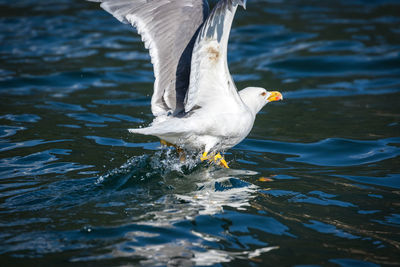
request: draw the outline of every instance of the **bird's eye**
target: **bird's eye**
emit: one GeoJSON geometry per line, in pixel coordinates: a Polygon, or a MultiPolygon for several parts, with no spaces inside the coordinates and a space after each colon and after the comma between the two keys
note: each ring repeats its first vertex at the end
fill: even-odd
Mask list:
{"type": "Polygon", "coordinates": [[[265,96],[266,94],[266,92],[262,92],[261,95],[261,96],[265,96]]]}

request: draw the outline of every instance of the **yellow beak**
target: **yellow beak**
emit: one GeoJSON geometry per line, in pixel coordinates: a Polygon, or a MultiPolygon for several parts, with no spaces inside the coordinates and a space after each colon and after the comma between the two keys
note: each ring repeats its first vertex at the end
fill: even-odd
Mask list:
{"type": "Polygon", "coordinates": [[[281,93],[277,91],[272,91],[271,93],[270,91],[270,95],[267,99],[269,102],[283,100],[283,97],[281,93]]]}

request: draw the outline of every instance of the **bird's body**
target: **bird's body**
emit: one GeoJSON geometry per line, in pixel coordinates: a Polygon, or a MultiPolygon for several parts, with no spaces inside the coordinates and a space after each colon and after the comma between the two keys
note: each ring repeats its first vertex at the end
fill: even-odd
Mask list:
{"type": "Polygon", "coordinates": [[[163,140],[189,150],[203,150],[207,152],[214,151],[224,151],[229,148],[234,146],[244,139],[248,134],[252,128],[255,117],[245,104],[228,110],[222,110],[218,108],[204,112],[201,108],[188,113],[181,117],[168,116],[168,115],[157,117],[149,127],[137,129],[130,129],[130,133],[137,133],[156,136],[163,140]]]}
{"type": "Polygon", "coordinates": [[[155,118],[149,127],[128,130],[132,133],[157,136],[162,140],[184,149],[204,151],[202,159],[206,159],[209,152],[214,155],[219,151],[224,151],[234,146],[244,139],[252,129],[256,115],[261,108],[269,102],[283,99],[279,92],[269,92],[262,88],[256,87],[249,87],[238,92],[229,71],[227,61],[227,47],[232,20],[239,4],[245,7],[246,0],[220,0],[209,14],[207,0],[89,0],[103,3],[100,5],[122,22],[131,24],[136,27],[150,53],[154,67],[155,77],[154,92],[152,98],[152,111],[155,118]]]}

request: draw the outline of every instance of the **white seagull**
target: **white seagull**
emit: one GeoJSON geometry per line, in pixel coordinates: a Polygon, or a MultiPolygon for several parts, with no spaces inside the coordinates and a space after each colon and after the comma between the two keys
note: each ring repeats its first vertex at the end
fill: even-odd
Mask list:
{"type": "Polygon", "coordinates": [[[218,151],[223,152],[239,143],[248,135],[252,128],[257,114],[266,104],[272,101],[282,100],[282,94],[276,91],[269,92],[263,88],[257,87],[248,87],[238,92],[228,68],[227,57],[227,47],[232,21],[238,5],[245,7],[247,0],[220,0],[209,14],[208,0],[89,0],[96,2],[101,2],[101,7],[123,23],[129,23],[136,28],[150,54],[155,74],[154,91],[151,102],[151,109],[155,119],[147,128],[131,129],[128,132],[156,136],[161,139],[162,144],[173,145],[179,149],[202,151],[201,160],[213,161],[227,168],[227,163],[218,151]]]}

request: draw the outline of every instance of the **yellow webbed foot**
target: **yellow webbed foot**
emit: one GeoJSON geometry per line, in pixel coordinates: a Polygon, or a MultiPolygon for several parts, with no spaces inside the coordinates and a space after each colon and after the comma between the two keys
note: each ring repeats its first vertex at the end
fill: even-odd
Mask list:
{"type": "Polygon", "coordinates": [[[214,162],[218,164],[223,167],[228,168],[229,168],[229,167],[226,161],[220,154],[219,152],[218,154],[214,156],[214,162]]]}
{"type": "Polygon", "coordinates": [[[204,152],[200,158],[202,162],[206,160],[210,161],[208,162],[213,162],[220,165],[221,166],[226,168],[230,168],[229,167],[226,161],[221,155],[220,153],[217,154],[213,156],[214,153],[213,153],[210,155],[209,156],[207,152],[204,152]]]}
{"type": "Polygon", "coordinates": [[[205,151],[202,155],[201,159],[200,157],[201,161],[209,160],[208,159],[210,158],[207,156],[209,154],[206,152],[205,151]]]}

